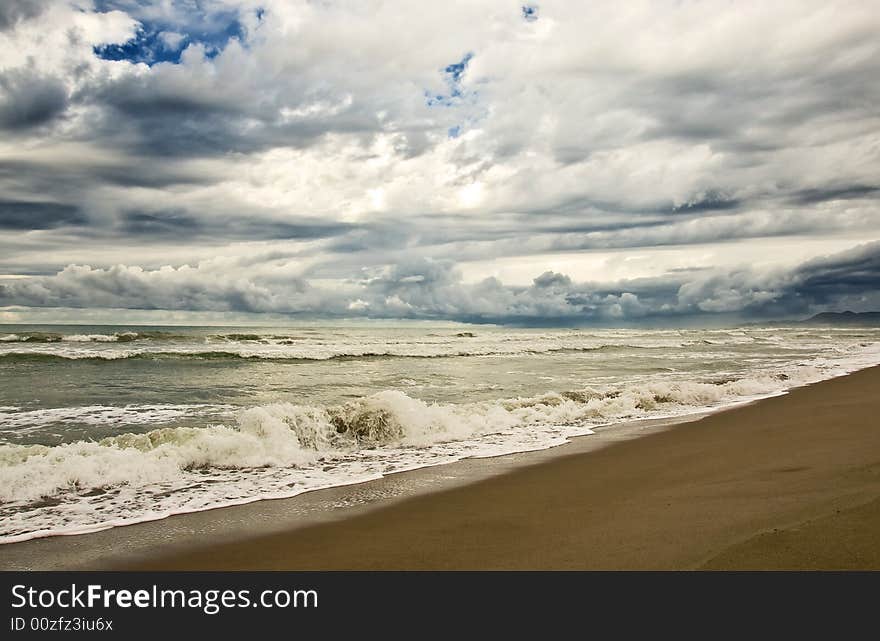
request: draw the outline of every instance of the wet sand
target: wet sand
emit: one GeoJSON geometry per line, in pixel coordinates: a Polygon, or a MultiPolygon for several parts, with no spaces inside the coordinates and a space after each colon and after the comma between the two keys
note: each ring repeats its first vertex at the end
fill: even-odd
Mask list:
{"type": "Polygon", "coordinates": [[[342,520],[250,538],[202,546],[114,566],[118,569],[449,569],[880,569],[880,368],[872,368],[661,431],[593,451],[554,458],[475,483],[416,497],[342,520]]]}

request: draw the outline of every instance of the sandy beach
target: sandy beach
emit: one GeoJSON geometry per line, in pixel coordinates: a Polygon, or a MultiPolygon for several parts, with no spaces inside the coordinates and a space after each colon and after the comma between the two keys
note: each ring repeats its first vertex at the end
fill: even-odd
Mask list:
{"type": "Polygon", "coordinates": [[[116,568],[185,570],[280,569],[294,570],[375,569],[880,569],[880,429],[876,420],[880,407],[880,367],[820,383],[591,452],[559,457],[465,486],[420,496],[340,521],[202,547],[116,568]]]}

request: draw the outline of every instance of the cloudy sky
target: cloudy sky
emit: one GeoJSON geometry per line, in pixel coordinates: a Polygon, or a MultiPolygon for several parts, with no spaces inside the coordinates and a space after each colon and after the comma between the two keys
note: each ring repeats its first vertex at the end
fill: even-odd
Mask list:
{"type": "Polygon", "coordinates": [[[133,320],[350,317],[438,319],[536,324],[704,323],[799,317],[826,310],[880,310],[880,12],[875,1],[673,2],[590,2],[479,0],[424,2],[351,0],[5,0],[0,3],[0,321],[133,320]]]}

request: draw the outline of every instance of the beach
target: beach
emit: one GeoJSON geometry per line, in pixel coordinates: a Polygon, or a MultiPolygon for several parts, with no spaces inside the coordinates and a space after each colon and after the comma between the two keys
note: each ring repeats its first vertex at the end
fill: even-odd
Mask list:
{"type": "Polygon", "coordinates": [[[877,419],[880,408],[880,368],[874,367],[685,423],[593,451],[545,459],[475,483],[418,496],[336,521],[217,544],[205,544],[169,554],[115,565],[119,570],[222,570],[245,569],[286,570],[411,570],[590,569],[651,570],[706,569],[880,569],[880,430],[877,419]]]}

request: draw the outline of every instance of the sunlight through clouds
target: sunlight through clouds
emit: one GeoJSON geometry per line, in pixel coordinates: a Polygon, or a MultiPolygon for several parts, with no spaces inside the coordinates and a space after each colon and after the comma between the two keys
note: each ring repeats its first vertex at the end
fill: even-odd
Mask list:
{"type": "Polygon", "coordinates": [[[618,3],[325,3],[242,0],[146,3],[129,0],[10,0],[0,11],[0,276],[0,307],[155,308],[301,314],[505,319],[650,321],[674,315],[747,318],[874,306],[879,283],[847,272],[851,256],[871,256],[880,237],[880,123],[874,106],[880,102],[880,19],[869,3],[774,2],[716,3],[634,2],[623,11],[618,3]],[[805,267],[816,261],[832,261],[840,295],[806,288],[789,297],[805,267]],[[444,278],[401,281],[388,291],[362,291],[364,272],[392,274],[413,269],[444,278]],[[547,272],[566,274],[573,289],[550,305],[533,283],[547,272]],[[727,290],[708,285],[716,277],[730,282],[727,290]],[[613,312],[594,302],[612,296],[613,312]],[[192,290],[175,298],[162,287],[192,290]],[[82,282],[105,288],[92,296],[82,282]]]}

